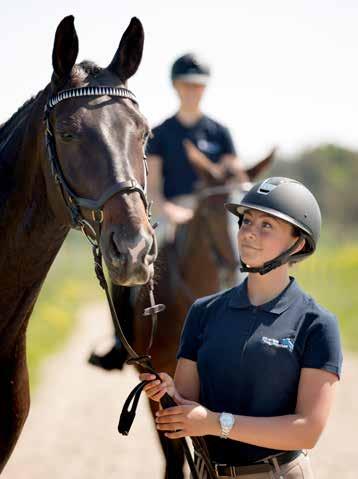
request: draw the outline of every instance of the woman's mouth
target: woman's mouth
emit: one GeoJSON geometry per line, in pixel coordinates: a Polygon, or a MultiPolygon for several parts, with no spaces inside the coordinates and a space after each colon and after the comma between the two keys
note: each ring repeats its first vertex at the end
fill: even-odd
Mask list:
{"type": "Polygon", "coordinates": [[[251,245],[247,244],[243,244],[242,243],[241,248],[250,249],[256,251],[260,251],[260,249],[251,245]]]}

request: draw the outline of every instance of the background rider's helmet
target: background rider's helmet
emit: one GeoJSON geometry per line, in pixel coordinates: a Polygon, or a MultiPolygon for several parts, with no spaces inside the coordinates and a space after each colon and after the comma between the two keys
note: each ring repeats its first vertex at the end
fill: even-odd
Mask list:
{"type": "Polygon", "coordinates": [[[210,72],[209,66],[195,55],[190,53],[182,56],[177,59],[174,63],[171,70],[171,81],[178,80],[185,81],[185,82],[205,85],[209,82],[210,72]]]}
{"type": "Polygon", "coordinates": [[[313,194],[301,183],[292,179],[281,177],[272,177],[256,184],[244,195],[240,203],[230,203],[225,205],[227,210],[239,217],[239,225],[241,226],[244,211],[249,208],[265,212],[275,217],[282,219],[291,224],[296,228],[300,235],[300,237],[305,239],[305,245],[301,251],[291,254],[293,250],[297,246],[297,242],[288,250],[259,268],[250,268],[243,264],[243,271],[259,272],[263,274],[287,262],[297,262],[312,254],[315,250],[319,239],[321,227],[321,214],[319,206],[313,194]]]}

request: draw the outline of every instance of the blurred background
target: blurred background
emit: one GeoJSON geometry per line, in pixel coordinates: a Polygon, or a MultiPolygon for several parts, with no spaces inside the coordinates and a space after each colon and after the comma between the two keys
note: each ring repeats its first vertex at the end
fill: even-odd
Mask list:
{"type": "MultiPolygon", "coordinates": [[[[51,56],[55,31],[60,19],[73,13],[80,44],[79,60],[90,59],[102,66],[108,65],[132,16],[138,16],[144,25],[146,36],[143,60],[137,74],[128,84],[139,99],[141,109],[153,126],[175,112],[177,103],[169,78],[170,67],[175,58],[188,51],[198,52],[212,66],[213,76],[204,100],[204,111],[230,128],[241,159],[247,165],[253,164],[274,145],[278,147],[278,158],[271,173],[300,179],[314,191],[322,208],[324,223],[322,238],[318,253],[297,268],[296,275],[301,283],[315,298],[339,317],[350,374],[357,379],[358,321],[358,296],[356,292],[358,281],[358,196],[357,189],[358,167],[358,62],[358,4],[356,0],[272,0],[224,0],[217,2],[205,0],[170,2],[162,0],[82,1],[13,0],[0,14],[0,39],[2,60],[0,124],[4,121],[28,99],[48,83],[52,72],[51,56]]],[[[74,327],[74,314],[88,299],[101,301],[102,297],[93,273],[90,251],[79,233],[71,233],[52,268],[30,323],[28,347],[33,390],[42,383],[38,367],[48,355],[64,345],[74,327]]],[[[350,414],[352,431],[358,426],[353,408],[350,414]]],[[[353,468],[335,477],[354,478],[353,468]]],[[[346,397],[347,407],[352,407],[353,398],[346,397]]]]}

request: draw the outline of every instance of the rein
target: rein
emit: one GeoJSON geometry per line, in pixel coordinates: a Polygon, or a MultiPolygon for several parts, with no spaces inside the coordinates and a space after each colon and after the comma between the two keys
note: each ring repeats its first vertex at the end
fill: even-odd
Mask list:
{"type": "MultiPolygon", "coordinates": [[[[56,149],[55,139],[50,119],[50,113],[57,104],[67,99],[85,96],[101,96],[106,95],[129,99],[137,104],[135,95],[126,88],[118,88],[98,86],[90,87],[76,88],[60,91],[57,95],[50,97],[46,105],[44,121],[46,128],[45,134],[48,157],[53,177],[60,190],[65,203],[70,213],[72,227],[81,230],[92,246],[95,271],[100,285],[104,290],[106,295],[113,321],[116,325],[119,337],[129,356],[127,363],[139,365],[156,376],[160,380],[159,375],[152,365],[152,360],[149,354],[157,326],[157,314],[165,309],[164,305],[155,303],[153,279],[148,282],[148,289],[150,306],[144,310],[143,316],[151,316],[151,333],[148,347],[145,355],[138,355],[128,342],[118,318],[103,270],[100,242],[101,225],[103,221],[103,206],[108,199],[118,193],[138,192],[143,200],[148,219],[152,217],[150,213],[151,205],[147,199],[146,182],[148,171],[145,154],[143,158],[145,173],[145,183],[144,188],[133,178],[116,183],[103,192],[98,200],[94,200],[80,197],[71,189],[66,180],[59,161],[56,149]],[[90,209],[94,227],[82,216],[81,207],[90,209]]],[[[134,419],[140,395],[147,381],[142,381],[130,393],[123,407],[118,426],[119,433],[127,436],[134,419]],[[132,402],[132,408],[128,408],[132,402]]],[[[192,441],[195,449],[202,457],[207,469],[209,479],[215,479],[217,476],[211,463],[204,437],[192,437],[192,441]]],[[[185,438],[181,438],[180,441],[192,475],[192,479],[201,479],[197,469],[185,438]]],[[[176,406],[174,400],[167,394],[160,400],[163,408],[176,406]]]]}

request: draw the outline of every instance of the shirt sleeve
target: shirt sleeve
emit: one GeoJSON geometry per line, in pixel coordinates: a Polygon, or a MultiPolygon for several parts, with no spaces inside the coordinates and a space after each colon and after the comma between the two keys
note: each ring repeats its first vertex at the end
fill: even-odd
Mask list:
{"type": "Polygon", "coordinates": [[[163,157],[163,144],[161,130],[159,127],[157,127],[153,129],[153,135],[149,140],[146,147],[146,153],[148,156],[151,155],[156,155],[162,157],[163,157]]]}
{"type": "Polygon", "coordinates": [[[343,358],[340,336],[337,318],[333,315],[328,315],[320,316],[310,325],[304,349],[302,367],[321,369],[334,373],[340,378],[341,374],[343,358]]]}
{"type": "Polygon", "coordinates": [[[228,128],[224,127],[223,126],[222,135],[222,154],[230,154],[235,155],[237,154],[231,134],[228,128]]]}
{"type": "Polygon", "coordinates": [[[182,331],[180,340],[179,347],[177,354],[177,359],[182,358],[189,359],[193,361],[197,361],[198,350],[202,342],[202,330],[200,318],[201,318],[201,312],[199,306],[196,301],[191,307],[187,315],[182,331]]]}

